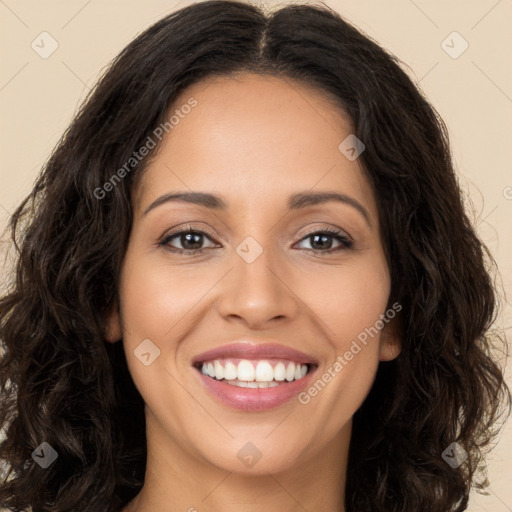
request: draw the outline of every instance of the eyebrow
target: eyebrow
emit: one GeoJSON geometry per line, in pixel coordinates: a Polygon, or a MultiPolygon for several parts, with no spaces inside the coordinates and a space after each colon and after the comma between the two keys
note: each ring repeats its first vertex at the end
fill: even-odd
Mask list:
{"type": "MultiPolygon", "coordinates": [[[[372,226],[370,215],[363,205],[353,198],[344,194],[335,192],[320,192],[302,192],[294,194],[289,197],[287,206],[289,210],[295,210],[304,208],[308,206],[323,204],[332,201],[336,201],[350,206],[357,210],[365,219],[369,226],[372,226]]],[[[227,210],[228,206],[227,202],[221,197],[213,194],[202,192],[171,192],[163,195],[159,197],[148,206],[141,216],[145,217],[152,210],[163,204],[174,201],[185,202],[205,207],[216,210],[227,210]]]]}

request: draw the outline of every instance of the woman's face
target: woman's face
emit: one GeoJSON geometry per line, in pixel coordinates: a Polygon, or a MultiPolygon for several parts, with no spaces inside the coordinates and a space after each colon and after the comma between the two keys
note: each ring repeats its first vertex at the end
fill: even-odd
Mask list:
{"type": "Polygon", "coordinates": [[[396,358],[400,349],[390,323],[383,322],[390,291],[390,276],[379,234],[379,220],[372,190],[348,141],[338,147],[354,131],[348,119],[318,91],[288,80],[251,74],[237,78],[212,78],[187,88],[176,100],[169,118],[178,109],[173,125],[135,191],[133,228],[122,268],[119,313],[114,313],[109,320],[109,342],[122,337],[131,375],[146,404],[149,454],[179,453],[186,459],[240,473],[276,473],[347,445],[353,416],[370,390],[380,360],[396,358]],[[176,194],[207,193],[201,203],[167,197],[176,194]],[[319,194],[339,194],[340,199],[323,200],[319,194]],[[193,231],[192,235],[172,236],[180,229],[193,231]],[[212,377],[201,373],[203,361],[206,371],[219,371],[212,377]]]}

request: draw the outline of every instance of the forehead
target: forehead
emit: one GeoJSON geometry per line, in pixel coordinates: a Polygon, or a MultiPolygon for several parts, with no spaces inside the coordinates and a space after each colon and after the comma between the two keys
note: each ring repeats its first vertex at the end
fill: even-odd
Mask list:
{"type": "Polygon", "coordinates": [[[234,207],[240,206],[258,208],[273,204],[280,206],[284,198],[297,191],[321,189],[339,190],[365,202],[373,218],[377,213],[370,185],[358,160],[351,161],[338,149],[341,142],[353,132],[351,120],[331,98],[318,89],[293,80],[254,74],[245,74],[234,77],[213,77],[197,83],[183,91],[174,101],[166,117],[174,116],[173,126],[164,137],[156,155],[143,175],[137,195],[137,207],[139,211],[157,196],[170,191],[187,189],[209,191],[227,197],[234,207]],[[182,108],[195,103],[193,108],[182,108]]]}

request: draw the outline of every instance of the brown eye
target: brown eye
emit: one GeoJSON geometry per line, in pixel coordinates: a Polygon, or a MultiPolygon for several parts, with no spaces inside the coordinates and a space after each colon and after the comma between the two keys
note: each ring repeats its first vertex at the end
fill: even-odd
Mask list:
{"type": "Polygon", "coordinates": [[[310,240],[310,248],[305,247],[314,251],[323,252],[334,252],[340,250],[352,248],[353,242],[340,231],[325,229],[325,230],[313,232],[305,236],[301,241],[310,240]],[[341,245],[332,249],[333,239],[341,245]]]}
{"type": "Polygon", "coordinates": [[[211,240],[209,236],[203,231],[187,228],[168,235],[157,245],[168,248],[171,252],[184,253],[196,253],[201,252],[206,249],[203,245],[206,238],[211,240]],[[174,247],[171,242],[176,239],[180,247],[174,247]]]}

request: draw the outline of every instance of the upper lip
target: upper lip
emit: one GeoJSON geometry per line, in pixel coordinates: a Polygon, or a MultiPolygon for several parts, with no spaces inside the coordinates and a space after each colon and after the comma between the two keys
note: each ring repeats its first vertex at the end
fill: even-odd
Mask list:
{"type": "Polygon", "coordinates": [[[287,346],[276,343],[261,343],[242,340],[228,344],[209,350],[198,355],[194,358],[192,364],[195,365],[199,363],[216,359],[230,358],[253,359],[263,359],[270,358],[290,360],[302,364],[317,364],[316,358],[312,356],[287,346]]]}

